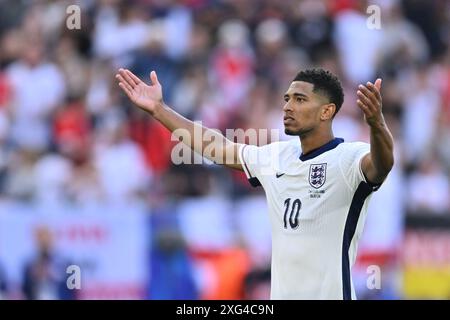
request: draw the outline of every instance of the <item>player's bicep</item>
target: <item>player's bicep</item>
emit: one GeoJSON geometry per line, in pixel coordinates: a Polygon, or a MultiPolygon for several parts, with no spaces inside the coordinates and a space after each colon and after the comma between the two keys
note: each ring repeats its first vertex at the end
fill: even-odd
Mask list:
{"type": "Polygon", "coordinates": [[[367,182],[369,182],[373,184],[381,184],[384,180],[387,177],[383,176],[380,176],[377,171],[373,163],[370,152],[368,153],[362,158],[361,163],[361,169],[367,182]]]}

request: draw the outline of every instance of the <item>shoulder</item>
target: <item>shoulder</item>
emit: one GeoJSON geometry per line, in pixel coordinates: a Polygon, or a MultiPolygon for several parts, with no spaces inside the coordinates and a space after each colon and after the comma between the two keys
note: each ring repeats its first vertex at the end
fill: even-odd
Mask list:
{"type": "Polygon", "coordinates": [[[359,155],[365,154],[369,152],[370,152],[370,144],[369,144],[365,142],[344,142],[339,145],[336,149],[340,157],[348,158],[349,157],[356,157],[359,155]]]}
{"type": "Polygon", "coordinates": [[[363,142],[358,141],[356,142],[344,142],[339,145],[339,146],[341,149],[342,150],[350,151],[354,150],[358,150],[370,148],[370,144],[363,142]]]}
{"type": "Polygon", "coordinates": [[[243,145],[244,148],[253,149],[251,150],[256,151],[260,153],[270,152],[281,153],[294,152],[296,148],[294,141],[295,141],[293,138],[292,140],[284,141],[280,141],[274,142],[264,145],[259,146],[253,145],[243,145]]]}
{"type": "Polygon", "coordinates": [[[298,139],[290,139],[292,140],[274,142],[268,145],[267,145],[270,150],[279,154],[287,155],[294,154],[300,154],[301,152],[301,148],[298,139]]]}
{"type": "Polygon", "coordinates": [[[361,160],[364,156],[370,152],[370,144],[363,142],[352,142],[348,143],[342,143],[338,146],[337,150],[339,162],[342,168],[346,168],[355,167],[359,168],[361,160]]]}
{"type": "Polygon", "coordinates": [[[264,168],[270,172],[278,170],[297,159],[300,153],[299,141],[297,145],[292,141],[280,141],[278,142],[274,142],[263,146],[247,145],[243,145],[240,151],[240,156],[245,164],[254,169],[259,168],[259,169],[264,168]]]}

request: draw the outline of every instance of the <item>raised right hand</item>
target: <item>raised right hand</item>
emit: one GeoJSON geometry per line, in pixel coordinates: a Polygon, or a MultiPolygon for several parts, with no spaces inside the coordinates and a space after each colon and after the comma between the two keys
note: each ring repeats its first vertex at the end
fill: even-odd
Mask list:
{"type": "Polygon", "coordinates": [[[162,89],[161,85],[158,81],[155,70],[150,73],[151,85],[148,85],[141,80],[129,70],[120,68],[115,77],[119,82],[120,88],[124,91],[131,101],[139,107],[153,115],[158,107],[159,107],[163,104],[162,89]]]}

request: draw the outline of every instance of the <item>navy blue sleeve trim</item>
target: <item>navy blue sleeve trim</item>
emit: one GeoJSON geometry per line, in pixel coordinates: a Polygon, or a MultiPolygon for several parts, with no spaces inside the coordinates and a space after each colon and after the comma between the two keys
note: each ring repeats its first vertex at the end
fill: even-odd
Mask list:
{"type": "Polygon", "coordinates": [[[248,179],[249,183],[254,187],[262,186],[258,178],[252,176],[252,175],[245,161],[244,156],[244,150],[247,146],[248,145],[244,145],[244,146],[241,150],[241,158],[243,162],[244,170],[245,171],[247,172],[250,177],[248,179]]]}
{"type": "Polygon", "coordinates": [[[257,179],[259,178],[253,177],[251,178],[248,179],[248,180],[250,184],[254,187],[262,186],[261,185],[261,184],[259,180],[257,179]]]}
{"type": "Polygon", "coordinates": [[[245,161],[244,156],[244,151],[247,146],[248,145],[244,145],[244,146],[241,150],[241,156],[243,163],[243,164],[245,167],[246,172],[248,173],[251,178],[252,176],[252,175],[245,161]]]}
{"type": "Polygon", "coordinates": [[[355,192],[348,212],[344,231],[342,247],[342,274],[343,296],[344,300],[352,300],[351,289],[351,279],[349,255],[349,250],[353,237],[355,233],[358,221],[360,216],[361,210],[367,197],[370,195],[373,190],[369,183],[361,182],[355,192]]]}

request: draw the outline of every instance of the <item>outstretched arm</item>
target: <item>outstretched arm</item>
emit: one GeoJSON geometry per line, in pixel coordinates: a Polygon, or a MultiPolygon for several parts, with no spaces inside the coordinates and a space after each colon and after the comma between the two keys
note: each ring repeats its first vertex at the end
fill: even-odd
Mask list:
{"type": "Polygon", "coordinates": [[[217,131],[202,126],[185,118],[170,108],[163,102],[162,87],[158,80],[156,72],[152,70],[150,77],[152,84],[148,85],[127,69],[119,69],[119,73],[115,75],[120,87],[132,102],[140,108],[148,113],[172,132],[194,151],[206,157],[210,160],[234,169],[242,170],[242,166],[239,159],[238,152],[240,145],[227,139],[217,131]],[[201,132],[201,139],[195,140],[194,131],[201,132]],[[210,154],[203,153],[207,147],[211,150],[210,154]],[[207,135],[208,139],[202,139],[207,135]],[[182,133],[180,129],[184,129],[182,133]]]}
{"type": "Polygon", "coordinates": [[[368,180],[373,183],[382,183],[392,168],[394,162],[393,149],[393,138],[385,122],[382,112],[381,84],[382,80],[378,78],[374,84],[368,82],[366,86],[360,85],[357,93],[358,97],[357,104],[364,113],[366,122],[370,127],[370,153],[365,156],[362,160],[362,170],[368,180]]]}

